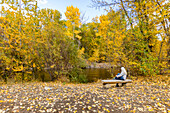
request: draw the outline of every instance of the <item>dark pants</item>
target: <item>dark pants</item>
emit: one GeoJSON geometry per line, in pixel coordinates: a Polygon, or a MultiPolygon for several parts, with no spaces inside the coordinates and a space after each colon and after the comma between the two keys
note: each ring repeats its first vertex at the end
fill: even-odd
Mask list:
{"type": "MultiPolygon", "coordinates": [[[[114,79],[119,80],[124,80],[123,76],[119,77],[115,77],[114,79]]],[[[116,87],[119,87],[118,83],[117,82],[116,87]]],[[[127,83],[122,83],[122,86],[125,84],[127,83]]]]}
{"type": "Polygon", "coordinates": [[[115,77],[116,80],[124,80],[123,76],[119,77],[115,77]]]}

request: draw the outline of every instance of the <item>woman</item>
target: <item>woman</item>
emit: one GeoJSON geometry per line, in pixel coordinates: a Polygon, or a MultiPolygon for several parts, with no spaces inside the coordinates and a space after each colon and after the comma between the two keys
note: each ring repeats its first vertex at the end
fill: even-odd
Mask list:
{"type": "MultiPolygon", "coordinates": [[[[121,73],[118,73],[114,79],[119,80],[125,80],[127,76],[127,73],[124,67],[121,67],[121,73]]],[[[118,83],[117,82],[116,87],[119,87],[118,83]]],[[[121,84],[124,85],[124,83],[121,84]]]]}

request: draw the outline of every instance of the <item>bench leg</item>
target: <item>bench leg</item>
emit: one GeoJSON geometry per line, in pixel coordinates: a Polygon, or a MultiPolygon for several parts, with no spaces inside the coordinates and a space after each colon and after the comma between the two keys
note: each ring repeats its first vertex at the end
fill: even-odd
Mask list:
{"type": "Polygon", "coordinates": [[[119,85],[120,84],[116,83],[116,87],[119,87],[119,85]]]}
{"type": "Polygon", "coordinates": [[[106,83],[103,83],[103,88],[105,88],[106,83]]]}

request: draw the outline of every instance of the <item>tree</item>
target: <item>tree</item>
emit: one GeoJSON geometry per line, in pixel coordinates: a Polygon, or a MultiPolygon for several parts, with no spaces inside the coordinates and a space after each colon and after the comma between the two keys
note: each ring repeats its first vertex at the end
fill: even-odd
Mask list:
{"type": "MultiPolygon", "coordinates": [[[[169,20],[168,7],[169,3],[164,0],[159,1],[157,0],[134,0],[136,1],[130,0],[121,0],[119,1],[115,0],[111,1],[111,2],[106,0],[104,1],[96,0],[92,0],[93,4],[93,7],[99,7],[108,6],[117,13],[121,13],[119,14],[123,16],[120,18],[125,17],[124,21],[126,25],[124,28],[125,32],[119,32],[119,36],[123,36],[123,34],[126,34],[125,38],[123,38],[122,47],[123,52],[125,57],[119,56],[120,57],[124,59],[125,58],[127,59],[125,64],[129,64],[128,68],[129,67],[133,68],[132,72],[134,73],[133,69],[137,72],[139,72],[135,74],[149,75],[152,75],[158,72],[153,70],[155,69],[158,70],[159,65],[164,65],[164,69],[169,66],[168,65],[168,59],[164,60],[164,62],[160,63],[160,58],[163,45],[165,42],[168,46],[169,34],[168,36],[169,32],[168,33],[169,27],[169,20]],[[160,42],[160,37],[162,40],[161,44],[160,42]],[[157,46],[161,46],[159,50],[157,46]]],[[[167,58],[168,54],[164,54],[163,56],[167,58]]],[[[116,28],[117,31],[120,31],[120,29],[116,28]]],[[[110,21],[114,21],[115,17],[110,21]]],[[[168,49],[167,52],[168,53],[168,49]]]]}
{"type": "MultiPolygon", "coordinates": [[[[78,69],[83,65],[81,57],[83,53],[83,49],[79,50],[73,39],[66,35],[67,30],[65,28],[64,22],[60,20],[61,16],[60,12],[56,10],[50,9],[40,9],[39,11],[37,0],[32,0],[28,1],[22,0],[20,3],[16,1],[7,1],[3,2],[9,6],[9,10],[3,7],[2,8],[1,12],[2,16],[0,19],[0,70],[1,68],[0,74],[3,78],[5,82],[7,82],[7,78],[12,76],[17,81],[21,79],[22,81],[36,79],[38,74],[36,73],[40,72],[48,73],[50,80],[55,80],[60,76],[68,74],[74,67],[78,69]]],[[[44,73],[40,75],[42,80],[43,82],[45,77],[44,73]]],[[[75,32],[78,30],[73,30],[76,35],[80,34],[75,32]]],[[[76,23],[75,25],[76,29],[79,27],[76,23]]],[[[77,19],[72,23],[77,22],[77,19]]],[[[77,36],[74,37],[77,38],[77,36]]]]}
{"type": "Polygon", "coordinates": [[[22,1],[23,3],[21,8],[21,3],[12,1],[5,1],[4,4],[8,5],[9,8],[4,8],[4,6],[2,6],[2,10],[1,13],[3,17],[4,18],[2,23],[1,24],[3,31],[4,36],[2,36],[3,39],[1,43],[1,47],[3,48],[3,52],[2,61],[4,62],[5,66],[3,66],[3,76],[9,76],[9,72],[11,74],[13,73],[17,75],[21,75],[21,78],[23,81],[24,77],[24,73],[30,68],[29,65],[31,59],[30,58],[30,51],[28,51],[31,39],[30,37],[27,37],[27,33],[25,32],[28,28],[29,26],[27,21],[26,21],[29,17],[30,14],[34,12],[33,11],[32,9],[36,7],[36,2],[32,0],[33,1],[25,2],[27,1],[22,1]],[[18,73],[21,72],[22,74],[18,73]],[[27,11],[27,12],[25,11],[26,9],[27,11]],[[29,7],[32,6],[31,8],[29,7]],[[24,16],[27,15],[29,16],[24,16]]]}
{"type": "Polygon", "coordinates": [[[69,5],[66,9],[65,15],[67,20],[65,24],[66,24],[67,28],[67,30],[66,35],[70,37],[72,39],[77,41],[79,48],[81,44],[80,43],[81,36],[79,34],[81,31],[79,29],[81,25],[80,17],[80,13],[78,8],[77,7],[73,7],[72,4],[70,7],[69,5]]]}

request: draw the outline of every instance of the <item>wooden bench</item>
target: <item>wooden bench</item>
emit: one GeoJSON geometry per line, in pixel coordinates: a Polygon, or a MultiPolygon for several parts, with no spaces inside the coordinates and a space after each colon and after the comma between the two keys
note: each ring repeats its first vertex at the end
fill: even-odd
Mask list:
{"type": "Polygon", "coordinates": [[[115,80],[111,79],[113,80],[102,80],[103,84],[104,87],[106,84],[111,84],[122,83],[126,84],[127,83],[132,83],[132,80],[128,79],[124,80],[115,80]]]}

